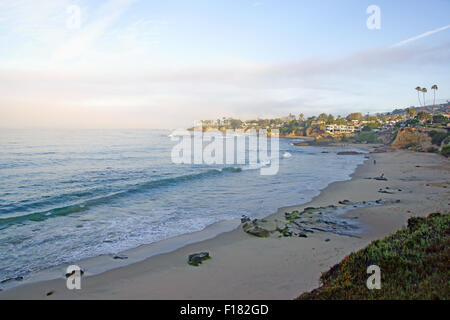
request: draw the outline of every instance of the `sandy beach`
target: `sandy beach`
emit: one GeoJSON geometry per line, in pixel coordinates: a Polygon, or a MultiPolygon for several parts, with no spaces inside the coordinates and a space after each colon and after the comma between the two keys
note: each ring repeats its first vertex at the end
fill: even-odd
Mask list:
{"type": "MultiPolygon", "coordinates": [[[[372,241],[383,237],[405,226],[408,218],[412,216],[424,216],[433,212],[448,213],[450,199],[449,194],[450,167],[448,159],[436,154],[411,152],[403,150],[383,153],[370,153],[365,163],[359,166],[350,180],[331,184],[310,202],[300,206],[281,208],[267,220],[284,219],[284,213],[311,207],[322,207],[337,205],[339,201],[348,200],[352,202],[387,200],[383,205],[355,209],[348,212],[347,216],[358,220],[364,228],[360,237],[351,237],[323,232],[309,233],[307,238],[293,237],[282,237],[258,238],[247,234],[240,228],[219,235],[211,239],[187,245],[172,252],[157,255],[142,261],[91,276],[82,277],[82,290],[67,290],[65,278],[22,285],[0,293],[0,299],[285,299],[293,299],[302,293],[318,287],[320,275],[349,254],[366,246],[372,241]],[[186,262],[189,254],[208,251],[212,258],[198,267],[189,266],[186,262]],[[383,173],[388,181],[380,181],[368,178],[379,177],[383,173]],[[380,189],[390,191],[380,194],[380,189]]],[[[352,145],[346,147],[364,148],[368,151],[374,151],[374,145],[352,145]]]]}

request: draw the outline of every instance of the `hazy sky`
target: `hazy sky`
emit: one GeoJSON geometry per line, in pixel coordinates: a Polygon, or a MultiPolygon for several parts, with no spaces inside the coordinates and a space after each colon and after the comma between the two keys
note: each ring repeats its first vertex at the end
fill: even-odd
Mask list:
{"type": "MultiPolygon", "coordinates": [[[[418,104],[415,87],[438,85],[437,101],[442,102],[450,98],[450,1],[372,0],[322,0],[318,1],[286,0],[103,0],[0,0],[0,127],[139,128],[173,128],[190,126],[194,120],[233,116],[245,119],[303,113],[308,116],[324,112],[342,116],[354,111],[375,113],[418,104]],[[377,5],[381,10],[380,29],[370,30],[365,23],[370,15],[366,11],[370,5],[377,5]]],[[[434,94],[428,93],[427,102],[432,102],[434,94]]]]}

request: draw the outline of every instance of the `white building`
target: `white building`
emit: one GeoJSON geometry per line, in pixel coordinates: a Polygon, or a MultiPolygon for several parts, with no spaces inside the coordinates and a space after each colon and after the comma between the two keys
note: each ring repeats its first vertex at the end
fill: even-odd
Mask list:
{"type": "Polygon", "coordinates": [[[345,125],[338,125],[332,124],[334,125],[328,125],[325,127],[325,131],[328,133],[333,134],[346,134],[353,133],[360,130],[358,127],[345,125]]]}

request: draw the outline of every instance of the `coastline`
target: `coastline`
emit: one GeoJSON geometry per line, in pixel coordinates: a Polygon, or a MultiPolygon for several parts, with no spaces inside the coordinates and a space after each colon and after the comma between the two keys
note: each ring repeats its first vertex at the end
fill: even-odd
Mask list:
{"type": "MultiPolygon", "coordinates": [[[[141,261],[133,260],[130,253],[129,260],[116,261],[123,266],[91,276],[84,277],[81,291],[66,290],[64,278],[20,285],[0,293],[0,299],[228,299],[293,299],[301,293],[318,287],[320,274],[351,252],[362,248],[374,240],[389,234],[404,226],[408,218],[413,215],[423,216],[436,210],[446,210],[448,193],[445,188],[448,184],[449,161],[437,155],[398,151],[370,155],[371,159],[358,166],[349,180],[332,183],[310,202],[301,205],[281,208],[266,219],[281,219],[286,211],[301,210],[305,208],[332,205],[347,198],[352,201],[374,201],[381,198],[402,201],[398,204],[359,208],[348,212],[349,216],[358,218],[367,228],[360,238],[345,237],[327,233],[316,233],[306,238],[256,238],[244,233],[241,228],[235,229],[239,222],[230,222],[229,230],[216,236],[211,233],[201,241],[184,245],[171,252],[160,250],[158,254],[141,261]],[[189,266],[186,261],[188,255],[200,251],[209,251],[213,258],[197,268],[189,266]],[[379,194],[378,190],[386,186],[401,188],[403,192],[392,194],[379,194]],[[365,178],[379,176],[383,172],[389,181],[374,181],[365,178]],[[54,292],[51,296],[45,296],[50,290],[54,292]],[[372,164],[372,159],[377,160],[377,165],[372,164]]],[[[374,148],[369,145],[355,145],[354,148],[374,148]]]]}

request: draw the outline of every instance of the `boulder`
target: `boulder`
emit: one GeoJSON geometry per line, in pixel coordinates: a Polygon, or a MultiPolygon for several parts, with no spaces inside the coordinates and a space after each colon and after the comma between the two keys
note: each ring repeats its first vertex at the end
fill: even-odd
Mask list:
{"type": "Polygon", "coordinates": [[[197,253],[189,255],[188,260],[188,264],[194,266],[199,266],[204,261],[211,259],[211,258],[208,252],[203,252],[201,253],[197,253]]]}
{"type": "Polygon", "coordinates": [[[112,258],[115,260],[124,260],[128,259],[128,257],[123,255],[117,255],[112,258]]]}
{"type": "Polygon", "coordinates": [[[293,235],[294,234],[290,231],[285,231],[283,234],[284,237],[292,237],[293,235]]]}
{"type": "Polygon", "coordinates": [[[245,232],[252,235],[257,237],[266,238],[270,236],[270,231],[267,230],[258,226],[253,226],[255,227],[251,227],[246,230],[244,229],[245,232]]]}

